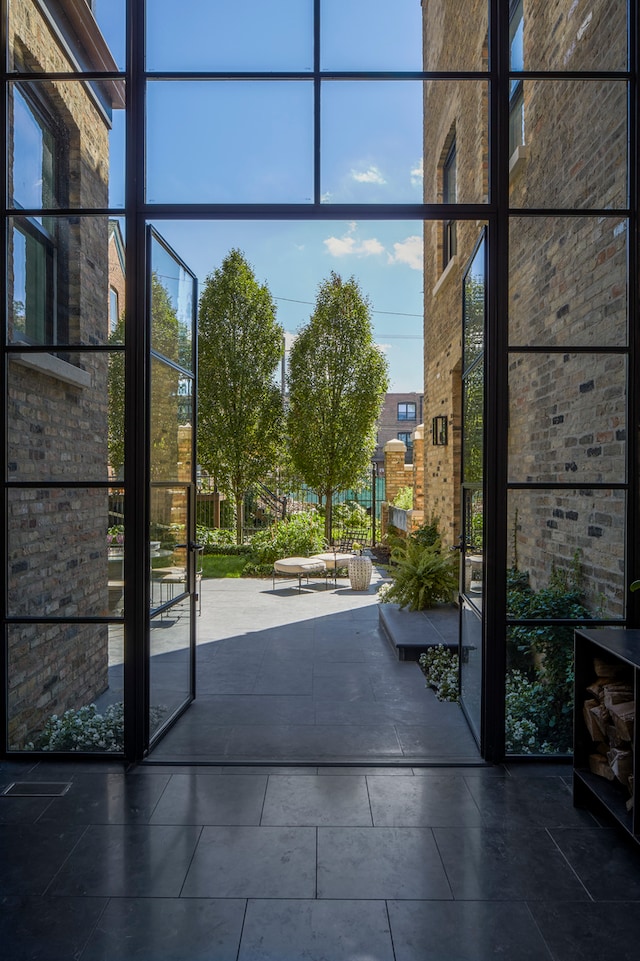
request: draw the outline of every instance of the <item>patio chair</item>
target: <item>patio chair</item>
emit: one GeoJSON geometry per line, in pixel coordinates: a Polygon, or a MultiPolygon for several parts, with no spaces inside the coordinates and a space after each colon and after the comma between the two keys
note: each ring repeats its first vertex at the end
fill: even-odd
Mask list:
{"type": "Polygon", "coordinates": [[[276,560],[273,565],[272,579],[273,583],[273,588],[275,591],[275,578],[276,574],[280,574],[298,577],[299,594],[301,591],[301,581],[303,576],[307,576],[307,584],[310,573],[325,573],[325,589],[327,586],[327,567],[324,561],[320,557],[316,556],[314,557],[289,557],[276,560]]]}

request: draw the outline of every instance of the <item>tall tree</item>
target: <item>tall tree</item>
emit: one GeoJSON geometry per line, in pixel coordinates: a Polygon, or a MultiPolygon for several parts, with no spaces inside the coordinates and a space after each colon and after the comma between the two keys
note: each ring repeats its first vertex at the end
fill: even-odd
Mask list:
{"type": "Polygon", "coordinates": [[[374,343],[369,303],[353,277],[345,282],[333,271],[329,278],[320,284],[314,311],[309,322],[299,333],[290,353],[288,385],[289,392],[288,435],[292,460],[298,473],[325,505],[325,535],[329,541],[332,535],[332,502],[334,493],[353,487],[367,470],[376,444],[375,427],[388,385],[387,361],[374,343]]]}
{"type": "Polygon", "coordinates": [[[276,321],[274,302],[267,287],[258,283],[241,250],[232,249],[219,268],[207,277],[200,300],[199,331],[199,463],[215,477],[218,487],[234,498],[238,544],[242,539],[244,495],[251,486],[276,466],[280,451],[283,427],[282,391],[275,380],[275,373],[283,353],[284,331],[276,321]]]}

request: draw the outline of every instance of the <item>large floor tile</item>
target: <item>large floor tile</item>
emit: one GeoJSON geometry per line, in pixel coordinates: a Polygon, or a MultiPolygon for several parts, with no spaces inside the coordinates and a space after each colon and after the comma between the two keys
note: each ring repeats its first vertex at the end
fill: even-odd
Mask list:
{"type": "Polygon", "coordinates": [[[182,774],[176,773],[171,778],[151,818],[152,824],[239,825],[259,824],[267,783],[267,775],[256,774],[239,776],[235,778],[213,777],[197,774],[182,774]]]}
{"type": "Polygon", "coordinates": [[[384,901],[311,901],[289,900],[263,901],[249,900],[238,961],[298,961],[305,958],[332,961],[395,961],[384,901]]]}
{"type": "Polygon", "coordinates": [[[328,778],[319,776],[302,776],[269,778],[261,823],[267,825],[338,825],[342,826],[357,825],[371,826],[372,822],[365,777],[328,778]]]}
{"type": "Polygon", "coordinates": [[[396,961],[491,961],[500,957],[507,961],[552,961],[552,957],[526,905],[520,902],[479,902],[389,901],[388,907],[396,961]]]}
{"type": "Polygon", "coordinates": [[[546,831],[541,829],[502,831],[485,827],[471,828],[434,828],[434,835],[456,900],[521,900],[528,899],[587,900],[588,894],[546,831]]]}
{"type": "Polygon", "coordinates": [[[431,831],[423,828],[322,828],[318,828],[318,897],[333,899],[451,899],[452,895],[431,831]]]}
{"type": "Polygon", "coordinates": [[[110,900],[82,956],[83,961],[183,961],[236,961],[246,904],[243,900],[172,899],[154,898],[122,899],[110,900]]]}
{"type": "Polygon", "coordinates": [[[447,826],[479,826],[484,822],[463,778],[459,777],[449,777],[444,773],[439,777],[406,779],[399,783],[375,777],[368,779],[368,785],[374,826],[411,826],[424,827],[447,826]]]}
{"type": "Polygon", "coordinates": [[[204,828],[182,891],[183,897],[234,898],[311,898],[315,897],[316,879],[316,829],[303,827],[268,827],[208,827],[204,828]]]}
{"type": "Polygon", "coordinates": [[[87,828],[81,826],[68,825],[53,828],[49,825],[31,825],[14,824],[0,826],[0,895],[43,894],[87,828]]]}
{"type": "Polygon", "coordinates": [[[582,829],[555,829],[549,832],[595,901],[640,900],[640,848],[614,829],[596,828],[590,830],[582,829]]]}
{"type": "Polygon", "coordinates": [[[46,892],[55,895],[105,897],[178,897],[194,853],[201,829],[193,826],[151,825],[100,825],[89,826],[46,892]]]}
{"type": "Polygon", "coordinates": [[[169,781],[169,775],[158,774],[144,779],[130,777],[122,773],[111,773],[101,775],[80,775],[72,780],[70,788],[64,796],[53,799],[40,819],[41,823],[49,822],[86,824],[129,823],[147,823],[169,781]]]}
{"type": "Polygon", "coordinates": [[[413,757],[423,757],[437,760],[454,760],[459,757],[472,761],[479,758],[477,746],[461,714],[449,714],[444,713],[441,724],[415,724],[395,723],[397,735],[405,755],[413,757]]]}
{"type": "Polygon", "coordinates": [[[610,958],[616,961],[637,961],[640,954],[640,906],[638,902],[623,902],[607,904],[580,903],[558,904],[550,900],[529,904],[531,911],[541,932],[552,952],[554,961],[583,961],[595,958],[610,958]]]}
{"type": "Polygon", "coordinates": [[[105,908],[106,899],[92,898],[5,897],[0,898],[0,950],[5,961],[68,961],[79,958],[90,934],[105,908]]]}
{"type": "Polygon", "coordinates": [[[500,828],[508,825],[513,828],[519,825],[524,829],[531,827],[564,827],[579,826],[590,827],[596,823],[588,812],[573,807],[572,796],[562,778],[541,777],[537,778],[513,778],[469,781],[469,787],[488,826],[500,828]]]}

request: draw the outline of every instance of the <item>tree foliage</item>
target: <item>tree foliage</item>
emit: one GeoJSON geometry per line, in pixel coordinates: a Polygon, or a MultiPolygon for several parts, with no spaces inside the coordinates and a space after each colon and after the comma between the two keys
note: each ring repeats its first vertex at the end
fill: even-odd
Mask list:
{"type": "Polygon", "coordinates": [[[251,485],[273,469],[279,455],[283,423],[282,395],[274,376],[283,351],[284,331],[276,321],[274,302],[266,285],[259,284],[242,252],[232,248],[220,267],[207,277],[200,300],[199,335],[199,463],[214,476],[219,488],[233,497],[236,508],[237,540],[242,538],[242,505],[244,495],[251,485]]]}
{"type": "Polygon", "coordinates": [[[297,472],[325,505],[325,531],[327,538],[331,538],[333,493],[354,487],[367,470],[375,447],[375,426],[388,385],[387,362],[374,343],[368,302],[353,277],[345,282],[333,271],[329,278],[320,284],[314,311],[309,322],[299,333],[291,350],[288,381],[289,405],[287,425],[291,458],[297,472]]]}

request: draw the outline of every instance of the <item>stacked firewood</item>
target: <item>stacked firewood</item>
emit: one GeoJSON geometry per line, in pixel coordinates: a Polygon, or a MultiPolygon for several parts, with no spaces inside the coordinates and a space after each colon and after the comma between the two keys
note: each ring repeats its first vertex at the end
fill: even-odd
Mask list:
{"type": "Polygon", "coordinates": [[[633,751],[632,746],[634,733],[635,709],[633,678],[629,668],[619,662],[610,662],[595,656],[594,665],[595,680],[587,687],[588,698],[584,701],[583,714],[586,726],[595,748],[588,758],[591,772],[612,781],[617,780],[633,794],[633,751]]]}

